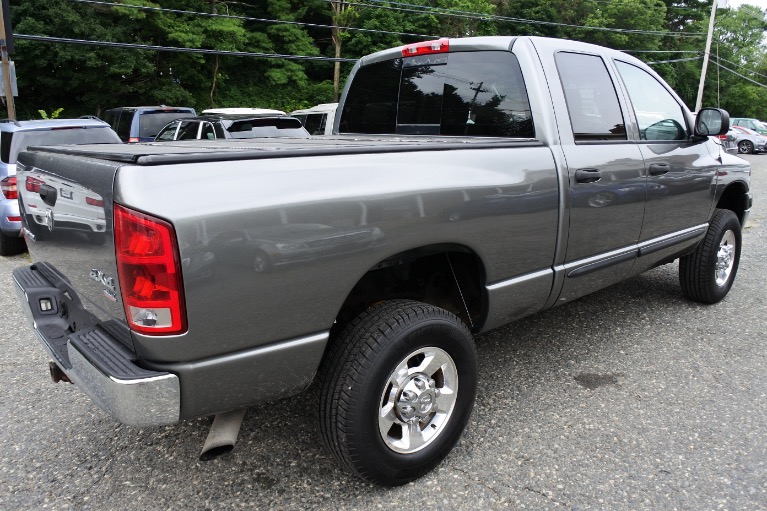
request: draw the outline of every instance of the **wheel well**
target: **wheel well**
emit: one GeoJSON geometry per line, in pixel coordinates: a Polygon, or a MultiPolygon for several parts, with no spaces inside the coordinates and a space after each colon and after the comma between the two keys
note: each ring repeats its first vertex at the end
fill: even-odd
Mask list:
{"type": "Polygon", "coordinates": [[[484,268],[480,259],[474,252],[460,245],[437,245],[407,251],[388,258],[369,270],[357,283],[345,301],[337,317],[336,328],[346,324],[373,304],[390,299],[411,299],[443,308],[455,314],[473,331],[478,331],[484,319],[486,298],[483,284],[485,277],[484,268]]]}
{"type": "Polygon", "coordinates": [[[742,225],[743,222],[744,214],[747,207],[746,188],[744,184],[740,183],[732,183],[725,189],[716,206],[719,209],[728,209],[734,211],[742,225]]]}

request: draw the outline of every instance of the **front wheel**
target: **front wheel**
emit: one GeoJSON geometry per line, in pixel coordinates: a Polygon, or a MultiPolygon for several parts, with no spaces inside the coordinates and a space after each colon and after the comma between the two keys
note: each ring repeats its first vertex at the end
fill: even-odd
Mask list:
{"type": "Polygon", "coordinates": [[[727,295],[733,283],[738,268],[741,249],[741,227],[738,217],[731,210],[716,209],[704,238],[693,252],[681,258],[679,264],[679,276],[683,294],[689,299],[703,303],[710,304],[717,303],[727,295]]]}
{"type": "Polygon", "coordinates": [[[456,316],[440,308],[414,301],[394,300],[379,303],[361,314],[344,329],[328,348],[317,375],[317,391],[320,431],[326,447],[343,464],[360,477],[374,483],[389,486],[402,485],[423,475],[444,459],[459,439],[469,419],[474,402],[477,380],[476,353],[470,332],[456,316]]]}

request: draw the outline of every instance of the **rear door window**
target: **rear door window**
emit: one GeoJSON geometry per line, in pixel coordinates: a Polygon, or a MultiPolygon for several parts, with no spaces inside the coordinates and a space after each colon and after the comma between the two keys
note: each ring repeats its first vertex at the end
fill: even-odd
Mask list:
{"type": "Polygon", "coordinates": [[[339,126],[339,132],[509,137],[533,138],[534,133],[529,102],[520,68],[516,58],[512,53],[501,51],[463,52],[412,57],[382,62],[360,68],[355,75],[346,99],[339,126]]]}
{"type": "Polygon", "coordinates": [[[562,52],[556,55],[556,62],[565,96],[574,136],[576,142],[600,140],[627,140],[627,134],[623,116],[614,86],[604,62],[599,56],[593,55],[562,52]]]}
{"type": "Polygon", "coordinates": [[[198,138],[200,123],[199,121],[182,121],[176,138],[178,140],[193,140],[198,138]]]}
{"type": "Polygon", "coordinates": [[[203,122],[202,125],[200,137],[202,139],[211,140],[216,138],[215,132],[214,128],[212,124],[208,122],[203,122]]]}

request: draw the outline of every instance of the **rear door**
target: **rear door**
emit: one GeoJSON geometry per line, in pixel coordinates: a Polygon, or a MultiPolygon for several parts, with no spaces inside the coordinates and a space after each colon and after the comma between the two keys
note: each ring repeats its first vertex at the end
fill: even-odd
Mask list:
{"type": "Polygon", "coordinates": [[[560,114],[560,135],[568,173],[567,198],[569,205],[569,228],[564,270],[566,276],[560,299],[570,300],[621,280],[630,272],[637,254],[636,244],[642,227],[646,196],[646,177],[641,152],[627,130],[626,104],[622,102],[605,61],[599,54],[561,51],[554,53],[554,62],[564,98],[568,117],[560,114]]]}

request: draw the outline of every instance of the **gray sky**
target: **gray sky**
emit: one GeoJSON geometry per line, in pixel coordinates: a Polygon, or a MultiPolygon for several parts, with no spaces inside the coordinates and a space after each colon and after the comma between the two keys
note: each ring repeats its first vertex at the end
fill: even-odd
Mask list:
{"type": "MultiPolygon", "coordinates": [[[[743,4],[750,4],[758,7],[762,9],[767,8],[767,0],[729,0],[729,7],[737,7],[743,4]]],[[[724,1],[726,0],[720,0],[720,3],[724,1]]]]}

